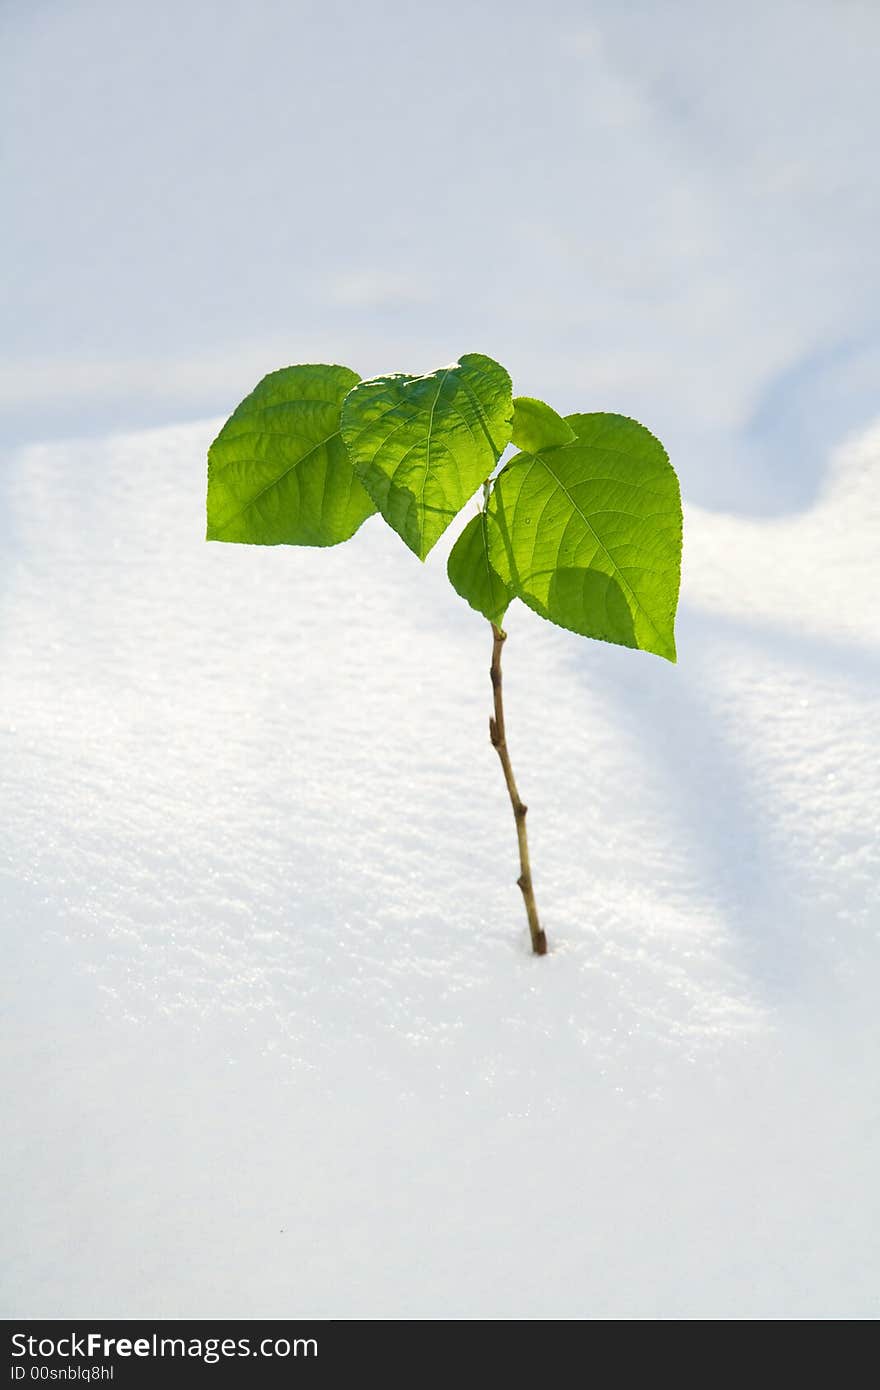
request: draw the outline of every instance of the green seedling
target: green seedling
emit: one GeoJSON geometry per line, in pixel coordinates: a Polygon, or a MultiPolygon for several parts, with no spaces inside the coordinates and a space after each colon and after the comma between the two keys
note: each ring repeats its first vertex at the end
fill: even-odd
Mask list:
{"type": "Polygon", "coordinates": [[[296,365],[268,374],[235,410],[208,451],[207,539],[257,544],[331,546],[347,540],[376,511],[422,561],[463,507],[479,493],[481,508],[462,530],[448,558],[451,585],[492,627],[490,739],[501,761],[517,832],[522,890],[534,953],[544,955],[548,944],[537,913],[526,833],[526,807],[519,796],[508,751],[502,695],[501,658],[507,609],[516,598],[551,622],[585,636],[676,659],[674,627],[680,576],[682,517],[678,480],[662,445],[646,428],[627,417],[606,413],[561,415],[532,397],[514,397],[507,371],[489,357],[469,353],[451,365],[424,376],[392,375],[363,380],[345,366],[296,365]],[[518,451],[498,468],[509,444],[518,451]]]}

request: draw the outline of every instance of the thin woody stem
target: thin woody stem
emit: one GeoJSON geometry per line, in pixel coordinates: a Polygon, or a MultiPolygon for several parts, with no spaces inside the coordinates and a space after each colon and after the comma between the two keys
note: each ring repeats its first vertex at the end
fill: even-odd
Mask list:
{"type": "Polygon", "coordinates": [[[490,671],[494,701],[494,717],[490,718],[490,740],[498,753],[514,814],[518,842],[521,874],[517,881],[523,895],[528,921],[533,952],[539,955],[547,954],[547,940],[539,922],[532,882],[526,828],[527,808],[520,799],[514,776],[506,741],[502,692],[501,652],[507,635],[493,622],[493,651],[490,671]]]}

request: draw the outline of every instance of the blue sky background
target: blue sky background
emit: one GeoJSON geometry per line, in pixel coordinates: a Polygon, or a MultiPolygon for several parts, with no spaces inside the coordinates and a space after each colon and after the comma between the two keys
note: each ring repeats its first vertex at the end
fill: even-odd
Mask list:
{"type": "Polygon", "coordinates": [[[880,325],[877,147],[880,95],[876,78],[880,9],[870,0],[783,3],[449,3],[441,7],[274,2],[7,0],[0,11],[0,88],[4,111],[4,295],[0,347],[0,424],[6,442],[109,432],[228,412],[265,371],[295,360],[344,360],[363,373],[430,369],[468,350],[488,351],[509,366],[519,391],[547,396],[562,410],[616,409],[639,417],[665,440],[691,500],[739,512],[797,511],[814,498],[832,445],[878,416],[880,325]]]}

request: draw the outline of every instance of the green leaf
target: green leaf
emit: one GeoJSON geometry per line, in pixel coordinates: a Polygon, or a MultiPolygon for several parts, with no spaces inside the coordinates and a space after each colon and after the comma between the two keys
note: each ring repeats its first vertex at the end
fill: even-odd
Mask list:
{"type": "Polygon", "coordinates": [[[342,413],[342,433],[356,472],[384,518],[420,558],[424,559],[447,526],[493,469],[509,440],[513,410],[510,376],[497,362],[479,354],[467,354],[454,364],[422,377],[394,375],[361,382],[346,398],[342,413]]]}
{"type": "Polygon", "coordinates": [[[376,508],[355,475],[340,433],[340,411],[345,396],[360,379],[358,374],[343,366],[303,365],[288,367],[267,375],[236,409],[210,448],[208,458],[207,539],[262,544],[334,545],[348,539],[376,508]]]}
{"type": "MultiPolygon", "coordinates": [[[[448,576],[455,590],[475,609],[496,625],[500,626],[514,594],[495,569],[490,558],[490,541],[488,531],[496,526],[495,519],[482,510],[466,526],[450,552],[447,567],[448,576]]],[[[491,549],[498,549],[498,538],[494,537],[491,543],[491,549]]]]}
{"type": "Polygon", "coordinates": [[[492,565],[513,592],[543,617],[583,635],[645,650],[675,661],[674,619],[679,591],[682,519],[678,479],[660,442],[637,422],[615,414],[568,415],[567,421],[578,437],[571,444],[515,456],[497,476],[490,500],[490,513],[497,525],[488,532],[492,565]]]}
{"type": "Polygon", "coordinates": [[[532,453],[543,448],[557,447],[569,443],[575,439],[575,433],[569,424],[548,405],[538,399],[521,396],[514,398],[514,414],[511,441],[518,449],[532,453]]]}

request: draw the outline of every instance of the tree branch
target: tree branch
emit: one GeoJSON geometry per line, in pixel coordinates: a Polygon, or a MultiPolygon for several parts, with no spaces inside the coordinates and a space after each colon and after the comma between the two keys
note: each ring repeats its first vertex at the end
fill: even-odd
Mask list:
{"type": "Polygon", "coordinates": [[[532,882],[526,828],[527,807],[521,801],[516,785],[506,741],[502,692],[501,653],[507,635],[493,622],[493,651],[490,671],[494,701],[494,717],[490,718],[490,739],[499,755],[515,819],[518,842],[521,874],[517,881],[523,895],[527,914],[533,952],[539,955],[547,954],[547,940],[539,922],[532,882]]]}

